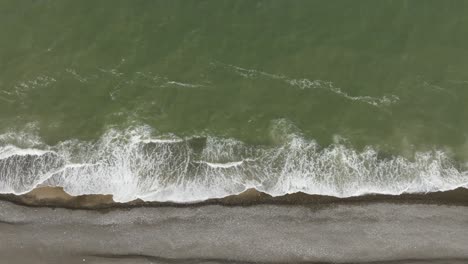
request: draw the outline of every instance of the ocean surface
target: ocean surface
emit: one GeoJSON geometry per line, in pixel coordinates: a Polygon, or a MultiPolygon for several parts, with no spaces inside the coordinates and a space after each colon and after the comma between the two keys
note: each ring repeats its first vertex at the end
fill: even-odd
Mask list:
{"type": "Polygon", "coordinates": [[[468,186],[468,1],[176,1],[90,1],[7,1],[0,2],[0,193],[22,194],[40,185],[61,186],[70,194],[113,194],[116,201],[125,202],[139,198],[148,201],[193,202],[240,193],[251,188],[276,196],[297,192],[342,197],[356,196],[370,193],[393,194],[445,191],[468,186]]]}

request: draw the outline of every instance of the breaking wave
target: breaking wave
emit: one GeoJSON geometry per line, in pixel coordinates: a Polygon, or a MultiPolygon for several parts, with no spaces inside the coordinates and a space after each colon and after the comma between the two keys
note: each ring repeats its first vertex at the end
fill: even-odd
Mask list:
{"type": "Polygon", "coordinates": [[[188,138],[178,138],[174,136],[154,138],[152,128],[144,126],[123,130],[111,129],[95,142],[68,140],[53,146],[43,145],[32,135],[30,141],[24,133],[0,135],[0,192],[20,194],[27,192],[40,185],[61,186],[71,195],[92,194],[112,194],[117,202],[131,201],[138,198],[148,201],[192,202],[238,194],[251,187],[275,196],[296,192],[343,197],[355,196],[371,193],[394,194],[451,190],[460,187],[468,187],[468,172],[460,168],[442,151],[420,152],[410,159],[399,156],[383,157],[376,149],[369,147],[360,151],[339,143],[321,148],[315,141],[306,139],[298,133],[294,133],[282,128],[285,122],[280,120],[272,131],[278,143],[273,146],[251,146],[237,140],[208,136],[200,136],[188,138]]]}

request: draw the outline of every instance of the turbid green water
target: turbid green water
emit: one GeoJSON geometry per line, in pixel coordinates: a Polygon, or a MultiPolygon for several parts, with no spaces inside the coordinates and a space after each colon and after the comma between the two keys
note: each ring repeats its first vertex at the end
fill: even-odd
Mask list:
{"type": "Polygon", "coordinates": [[[142,196],[151,199],[201,199],[233,193],[251,186],[276,194],[294,191],[345,196],[371,192],[398,193],[406,191],[430,191],[466,186],[468,149],[468,1],[91,1],[5,1],[0,1],[0,127],[2,145],[0,172],[4,192],[22,192],[47,179],[53,184],[65,185],[71,193],[105,192],[115,194],[130,189],[123,200],[142,196]],[[91,166],[81,170],[76,166],[91,166]]]}

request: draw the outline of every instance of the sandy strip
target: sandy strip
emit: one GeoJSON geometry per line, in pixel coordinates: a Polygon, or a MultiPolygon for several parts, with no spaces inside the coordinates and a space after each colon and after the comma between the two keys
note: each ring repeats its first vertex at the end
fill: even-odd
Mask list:
{"type": "Polygon", "coordinates": [[[70,196],[60,188],[42,187],[20,196],[0,194],[0,264],[33,263],[225,263],[402,263],[410,264],[431,263],[468,263],[468,190],[462,189],[447,192],[393,196],[373,195],[343,199],[297,193],[280,197],[273,197],[251,189],[239,195],[192,204],[181,204],[135,201],[123,204],[115,203],[110,195],[98,195],[70,196]]]}
{"type": "Polygon", "coordinates": [[[383,202],[333,203],[326,205],[287,205],[261,204],[249,206],[234,206],[212,205],[176,207],[169,206],[153,207],[114,208],[110,210],[83,210],[41,207],[28,207],[0,200],[0,263],[14,264],[19,263],[221,263],[468,263],[468,206],[454,205],[387,203],[383,202]]]}

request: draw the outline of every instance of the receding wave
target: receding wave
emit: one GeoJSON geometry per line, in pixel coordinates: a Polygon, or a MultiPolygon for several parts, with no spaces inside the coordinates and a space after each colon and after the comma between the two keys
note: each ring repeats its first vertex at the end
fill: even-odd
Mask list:
{"type": "Polygon", "coordinates": [[[418,152],[410,159],[400,156],[383,157],[376,149],[369,147],[361,151],[339,143],[324,147],[319,146],[315,141],[306,139],[299,134],[282,129],[284,122],[280,120],[272,133],[282,133],[274,146],[251,146],[237,140],[208,136],[201,136],[189,138],[165,137],[153,137],[151,128],[144,126],[123,130],[111,129],[95,142],[68,140],[53,146],[47,146],[34,140],[22,140],[22,146],[12,145],[14,134],[0,136],[0,193],[26,193],[39,185],[61,186],[71,195],[92,194],[113,194],[115,201],[124,202],[139,198],[148,201],[193,202],[236,194],[251,188],[276,196],[297,192],[342,197],[356,196],[371,193],[394,194],[451,190],[460,187],[468,187],[468,172],[459,166],[443,151],[418,152]]]}

